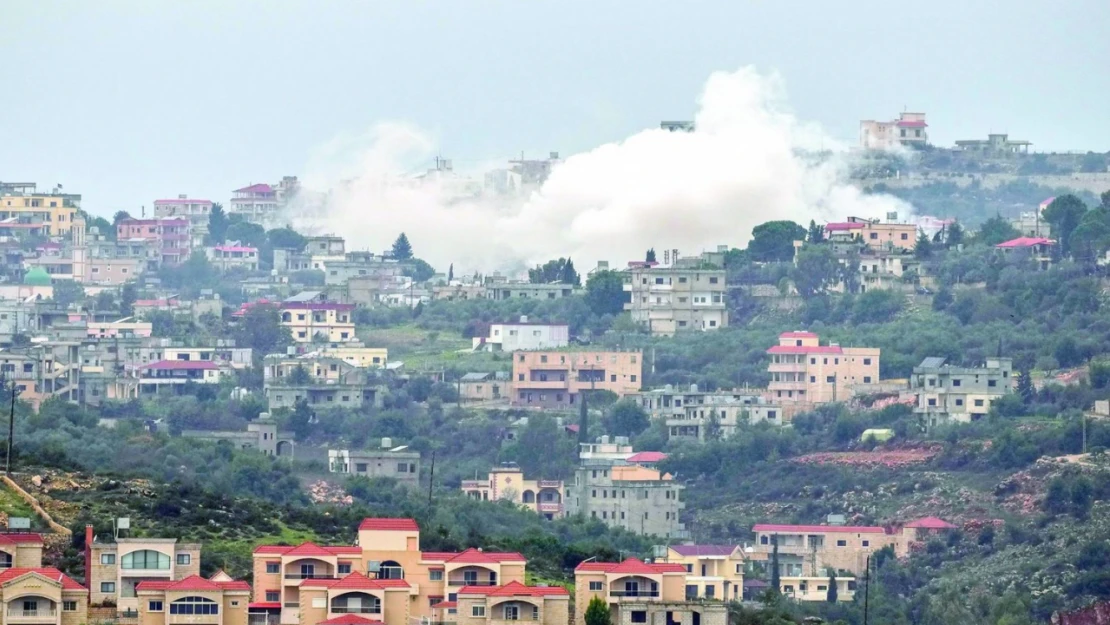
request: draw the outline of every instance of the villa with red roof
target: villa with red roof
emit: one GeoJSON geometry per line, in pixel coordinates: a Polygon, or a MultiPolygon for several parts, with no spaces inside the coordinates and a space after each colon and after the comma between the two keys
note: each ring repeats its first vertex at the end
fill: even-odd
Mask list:
{"type": "Polygon", "coordinates": [[[879,383],[880,353],[879,348],[855,347],[842,347],[836,344],[821,345],[818,335],[811,332],[796,331],[780,333],[778,345],[770,347],[766,352],[772,357],[767,369],[772,378],[767,391],[776,403],[793,404],[799,410],[824,403],[845,401],[854,395],[856,386],[879,383]]]}
{"type": "Polygon", "coordinates": [[[280,182],[274,185],[263,183],[253,183],[244,187],[234,190],[229,205],[228,213],[238,215],[250,223],[265,224],[272,222],[279,210],[284,204],[285,200],[299,188],[299,182],[295,176],[284,176],[280,182]]]}
{"type": "Polygon", "coordinates": [[[667,562],[684,565],[687,575],[685,586],[686,598],[697,598],[723,600],[743,600],[743,586],[745,570],[745,559],[742,547],[738,545],[711,545],[685,544],[668,547],[667,562]]]}
{"type": "Polygon", "coordinates": [[[1055,240],[1043,237],[1035,237],[1023,236],[1018,238],[1006,241],[995,246],[1003,256],[1016,259],[1020,258],[1031,260],[1039,270],[1046,270],[1051,267],[1053,261],[1052,254],[1052,249],[1056,244],[1055,240]]]}
{"type": "Polygon", "coordinates": [[[175,623],[210,623],[230,625],[247,625],[251,588],[247,582],[234,580],[224,572],[220,571],[208,579],[195,574],[179,580],[153,580],[140,582],[135,589],[138,600],[138,620],[141,625],[165,625],[175,623]]]}
{"type": "Polygon", "coordinates": [[[98,542],[91,526],[87,526],[85,538],[86,547],[85,558],[86,581],[90,592],[90,602],[94,605],[115,605],[118,612],[124,614],[133,614],[139,610],[140,603],[135,588],[141,583],[172,583],[200,574],[201,545],[194,543],[179,543],[174,539],[152,538],[114,538],[109,542],[98,542]]]}
{"type": "Polygon", "coordinates": [[[70,625],[83,625],[88,622],[88,592],[83,586],[54,567],[14,567],[0,570],[0,603],[4,608],[3,623],[12,625],[35,624],[70,625]]]}
{"type": "MultiPolygon", "coordinates": [[[[526,561],[521,554],[513,552],[485,552],[474,548],[458,552],[425,552],[420,550],[420,529],[412,518],[367,518],[359,525],[357,544],[352,546],[326,546],[309,542],[294,546],[266,545],[257,547],[254,553],[254,587],[250,613],[278,618],[283,623],[317,625],[350,615],[388,625],[409,625],[409,617],[438,618],[442,613],[434,607],[443,602],[457,602],[462,588],[495,588],[515,583],[524,586],[526,561]]],[[[337,625],[369,625],[360,621],[337,625]]]]}
{"type": "Polygon", "coordinates": [[[726,625],[726,608],[723,602],[690,601],[697,594],[688,592],[688,572],[685,564],[676,562],[645,562],[636,558],[628,558],[620,562],[584,561],[575,568],[575,625],[584,625],[586,608],[595,596],[609,605],[612,623],[675,623],[709,625],[726,625]]]}
{"type": "Polygon", "coordinates": [[[917,226],[911,223],[901,223],[856,217],[849,217],[846,221],[826,223],[824,230],[829,243],[853,243],[865,245],[867,249],[874,251],[909,252],[915,248],[918,235],[917,226]]]}
{"type": "Polygon", "coordinates": [[[567,625],[569,617],[569,593],[565,588],[557,586],[527,586],[518,582],[512,582],[499,586],[467,586],[459,589],[456,609],[457,618],[444,618],[448,621],[465,621],[477,618],[495,622],[510,621],[530,621],[546,625],[567,625]]]}
{"type": "Polygon", "coordinates": [[[30,568],[41,567],[44,542],[42,536],[36,533],[13,533],[0,533],[0,570],[14,567],[19,568],[30,568]]]}

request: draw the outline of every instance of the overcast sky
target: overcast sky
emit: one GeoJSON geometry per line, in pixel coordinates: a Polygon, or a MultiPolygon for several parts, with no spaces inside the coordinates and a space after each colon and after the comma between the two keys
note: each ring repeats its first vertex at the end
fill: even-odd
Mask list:
{"type": "Polygon", "coordinates": [[[1110,150],[1110,3],[1105,0],[922,0],[917,2],[796,0],[724,0],[697,2],[570,0],[545,1],[229,0],[0,0],[0,180],[30,180],[84,194],[85,208],[102,215],[184,193],[226,203],[233,188],[302,172],[313,149],[337,136],[364,132],[379,121],[404,119],[433,134],[443,153],[461,166],[519,154],[571,153],[624,137],[663,119],[689,119],[708,74],[752,64],[782,73],[797,116],[820,123],[834,136],[854,142],[860,118],[890,118],[906,108],[927,112],[933,142],[943,145],[1000,130],[1033,142],[1036,149],[1110,150]]]}

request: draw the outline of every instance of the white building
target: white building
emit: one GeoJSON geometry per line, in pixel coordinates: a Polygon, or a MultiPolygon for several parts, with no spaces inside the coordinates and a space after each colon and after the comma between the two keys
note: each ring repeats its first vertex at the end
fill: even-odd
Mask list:
{"type": "Polygon", "coordinates": [[[526,316],[518,322],[491,324],[488,338],[477,337],[473,338],[475,350],[508,352],[564,348],[569,344],[569,327],[565,324],[528,323],[526,316]]]}

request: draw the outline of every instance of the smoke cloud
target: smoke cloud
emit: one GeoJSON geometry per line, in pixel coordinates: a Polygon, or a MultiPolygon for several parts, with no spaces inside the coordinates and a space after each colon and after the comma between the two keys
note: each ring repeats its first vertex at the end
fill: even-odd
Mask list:
{"type": "Polygon", "coordinates": [[[620,141],[570,156],[554,169],[543,185],[526,197],[484,196],[459,199],[458,181],[449,179],[428,183],[401,182],[412,162],[431,162],[436,145],[422,130],[403,124],[381,124],[365,136],[334,140],[314,153],[305,181],[309,188],[331,189],[316,210],[300,209],[290,216],[294,226],[310,231],[335,233],[347,237],[349,249],[386,250],[399,232],[406,231],[417,255],[443,270],[453,262],[457,273],[498,269],[516,271],[554,257],[571,256],[581,271],[604,259],[619,267],[629,260],[641,259],[646,248],[677,249],[686,256],[724,244],[740,248],[748,242],[753,227],[768,220],[787,219],[803,224],[857,217],[881,217],[891,211],[907,217],[912,208],[892,196],[865,195],[846,180],[851,153],[814,124],[804,123],[788,112],[783,82],[777,74],[761,74],[751,67],[711,74],[700,97],[694,133],[647,129],[620,141]]]}

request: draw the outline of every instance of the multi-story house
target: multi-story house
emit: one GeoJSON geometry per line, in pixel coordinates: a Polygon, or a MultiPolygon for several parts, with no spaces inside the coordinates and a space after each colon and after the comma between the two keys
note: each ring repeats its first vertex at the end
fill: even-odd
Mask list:
{"type": "Polygon", "coordinates": [[[582,293],[583,289],[572,284],[516,282],[504,281],[487,284],[486,298],[495,300],[522,299],[541,299],[550,300],[568,297],[582,293]]]}
{"type": "Polygon", "coordinates": [[[410,625],[413,619],[436,619],[464,595],[474,594],[473,588],[494,589],[524,582],[526,561],[519,553],[484,552],[474,549],[457,552],[421,552],[419,527],[413,519],[365,518],[359,525],[357,546],[322,546],[307,542],[298,546],[259,546],[254,553],[254,590],[252,612],[275,618],[285,624],[320,625],[334,619],[352,615],[391,625],[410,625]]]}
{"type": "Polygon", "coordinates": [[[377,367],[359,367],[339,358],[327,356],[314,352],[300,356],[269,355],[264,360],[264,392],[271,409],[295,407],[297,401],[305,400],[309,406],[340,407],[381,406],[384,388],[372,369],[377,367]]]}
{"type": "Polygon", "coordinates": [[[624,289],[631,294],[625,309],[630,311],[632,320],[649,329],[654,336],[669,336],[688,330],[713,330],[728,326],[727,298],[725,270],[715,268],[709,269],[698,267],[662,266],[649,262],[638,261],[629,263],[628,276],[624,289]]]}
{"type": "Polygon", "coordinates": [[[593,598],[599,598],[609,605],[611,622],[617,625],[641,623],[676,625],[727,625],[727,610],[724,602],[706,601],[689,601],[686,594],[687,574],[685,565],[677,563],[647,563],[635,558],[629,558],[619,563],[599,562],[584,562],[575,567],[575,604],[574,625],[584,625],[586,609],[593,598]]]}
{"type": "Polygon", "coordinates": [[[569,343],[569,327],[565,324],[530,323],[527,317],[522,317],[518,322],[497,323],[489,325],[489,333],[487,337],[474,337],[473,341],[475,350],[512,352],[516,351],[549,350],[566,347],[569,343]]]}
{"type": "Polygon", "coordinates": [[[182,580],[199,574],[200,566],[201,548],[199,544],[179,543],[174,539],[152,538],[115,538],[113,542],[97,542],[91,526],[87,526],[85,561],[90,603],[94,605],[115,605],[120,615],[135,618],[139,608],[139,600],[136,587],[142,582],[157,581],[169,582],[182,580]]]}
{"type": "Polygon", "coordinates": [[[330,343],[347,342],[356,340],[354,323],[352,315],[355,306],[351,304],[344,304],[322,301],[299,301],[291,299],[279,304],[281,325],[290,328],[294,341],[300,343],[310,343],[316,341],[322,341],[330,343]]]}
{"type": "Polygon", "coordinates": [[[270,184],[260,183],[234,190],[230,204],[229,215],[238,215],[248,222],[262,224],[270,221],[277,212],[279,203],[276,190],[270,184]]]}
{"type": "Polygon", "coordinates": [[[153,330],[152,322],[139,321],[131,317],[112,321],[97,321],[89,320],[86,325],[87,336],[91,338],[113,338],[120,337],[124,338],[131,337],[147,338],[151,337],[153,330]]]}
{"type": "Polygon", "coordinates": [[[514,465],[502,465],[491,470],[485,480],[462,480],[461,490],[472,499],[487,501],[506,500],[551,519],[563,516],[564,485],[562,480],[526,479],[521,469],[514,465]]]}
{"type": "Polygon", "coordinates": [[[139,367],[138,392],[142,395],[151,395],[159,393],[163,388],[175,393],[181,393],[187,383],[219,385],[221,374],[218,365],[210,361],[190,361],[166,360],[139,367]]]}
{"type": "Polygon", "coordinates": [[[42,536],[36,533],[5,532],[0,534],[0,570],[13,568],[37,568],[42,566],[42,555],[44,544],[42,536]]]}
{"type": "Polygon", "coordinates": [[[465,586],[459,590],[455,608],[455,615],[444,620],[462,625],[484,625],[496,623],[509,623],[519,621],[530,621],[545,625],[567,625],[570,617],[569,608],[569,593],[562,586],[527,586],[517,581],[499,586],[465,586]]]}
{"type": "Polygon", "coordinates": [[[838,244],[854,243],[864,245],[869,249],[881,251],[911,251],[916,247],[917,233],[917,226],[910,223],[899,223],[853,217],[849,217],[846,222],[833,222],[825,225],[826,236],[831,243],[838,244]]]}
{"type": "Polygon", "coordinates": [[[1049,269],[1054,262],[1052,248],[1057,244],[1054,240],[1042,237],[1028,237],[1024,236],[995,245],[996,249],[1006,258],[1013,260],[1024,260],[1033,263],[1036,268],[1043,271],[1049,269]]]}
{"type": "Polygon", "coordinates": [[[666,562],[684,565],[686,572],[685,595],[687,599],[716,599],[724,601],[740,601],[743,597],[743,586],[746,563],[743,548],[738,545],[708,545],[686,544],[668,546],[666,562]]]}
{"type": "Polygon", "coordinates": [[[702,441],[716,429],[716,436],[723,439],[732,436],[740,425],[765,422],[780,425],[788,422],[792,414],[784,410],[782,406],[753,391],[738,390],[728,391],[699,391],[694,384],[687,392],[669,385],[664,388],[641,392],[636,398],[653,419],[661,420],[666,424],[670,438],[689,439],[702,441]]]}
{"type": "Polygon", "coordinates": [[[136,365],[164,361],[185,361],[189,362],[206,361],[214,362],[222,369],[244,369],[252,367],[252,348],[235,347],[233,339],[219,339],[216,345],[184,345],[180,342],[165,338],[150,338],[137,350],[137,359],[132,361],[136,365]]]}
{"type": "Polygon", "coordinates": [[[499,401],[510,394],[509,372],[469,372],[460,377],[457,383],[460,399],[464,401],[499,401]]]}
{"type": "Polygon", "coordinates": [[[898,146],[916,148],[921,148],[928,144],[927,124],[925,118],[927,114],[918,112],[901,112],[897,120],[889,121],[861,120],[860,125],[860,146],[867,150],[889,150],[898,146]]]}
{"type": "Polygon", "coordinates": [[[168,217],[166,218],[140,219],[129,218],[122,220],[117,224],[117,242],[123,242],[129,245],[136,242],[148,241],[153,244],[155,257],[148,264],[148,269],[156,269],[161,265],[177,266],[189,258],[192,248],[191,222],[186,217],[168,217]]]}
{"type": "Polygon", "coordinates": [[[247,582],[234,580],[220,570],[209,579],[194,574],[179,580],[148,580],[140,582],[136,588],[139,601],[138,622],[142,625],[171,625],[185,623],[209,623],[219,625],[247,625],[251,587],[247,582]]]}
{"type": "Polygon", "coordinates": [[[86,265],[88,271],[81,281],[90,284],[109,286],[119,286],[129,281],[137,279],[143,272],[146,266],[145,262],[138,258],[91,258],[86,265]]]}
{"type": "Polygon", "coordinates": [[[910,380],[910,388],[916,399],[914,412],[920,416],[926,426],[933,427],[954,421],[964,423],[979,419],[987,415],[993,401],[1013,391],[1015,383],[1011,358],[988,358],[983,367],[962,367],[947,365],[944,357],[930,357],[923,360],[920,365],[914,368],[910,380]]]}
{"type": "Polygon", "coordinates": [[[37,224],[41,232],[47,236],[68,236],[75,220],[79,215],[81,195],[61,193],[60,187],[48,193],[38,193],[36,183],[0,183],[0,220],[14,219],[18,224],[37,224]]]}
{"type": "Polygon", "coordinates": [[[842,347],[836,344],[820,345],[818,334],[810,332],[796,331],[779,334],[779,344],[768,349],[771,361],[767,369],[772,378],[768,388],[775,402],[808,405],[815,405],[832,402],[845,401],[854,395],[854,386],[877,383],[879,379],[880,348],[842,347]]]}
{"type": "Polygon", "coordinates": [[[192,247],[202,246],[204,237],[208,232],[209,222],[213,206],[213,201],[202,199],[190,199],[184,194],[179,194],[176,199],[163,199],[155,200],[153,204],[154,217],[158,218],[175,217],[184,217],[188,219],[191,225],[191,233],[193,238],[192,247]]]}
{"type": "Polygon", "coordinates": [[[224,271],[231,269],[242,269],[255,272],[259,266],[259,250],[255,247],[243,245],[236,242],[231,242],[206,248],[206,254],[209,261],[214,267],[224,271]]]}
{"type": "Polygon", "coordinates": [[[640,351],[622,352],[569,352],[535,351],[531,352],[517,352],[513,353],[512,402],[516,405],[538,407],[566,407],[576,405],[579,394],[584,391],[595,390],[609,390],[621,397],[639,391],[642,383],[642,355],[640,351]]]}
{"type": "Polygon", "coordinates": [[[408,486],[413,487],[419,486],[421,454],[404,446],[394,447],[392,440],[384,437],[378,450],[366,450],[328,449],[329,472],[372,478],[386,477],[408,486]]]}
{"type": "Polygon", "coordinates": [[[88,591],[80,584],[54,567],[40,567],[13,567],[0,570],[0,604],[4,609],[0,621],[5,625],[83,625],[88,623],[88,591]]]}

